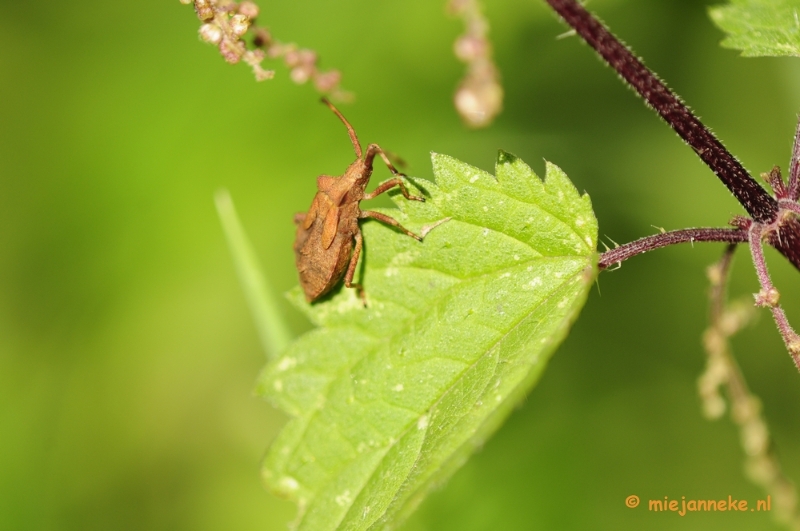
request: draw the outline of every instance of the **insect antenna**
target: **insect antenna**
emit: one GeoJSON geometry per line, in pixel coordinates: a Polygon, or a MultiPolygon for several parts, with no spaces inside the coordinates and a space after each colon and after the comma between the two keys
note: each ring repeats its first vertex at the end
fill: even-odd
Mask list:
{"type": "Polygon", "coordinates": [[[326,97],[321,98],[322,103],[326,104],[339,118],[344,124],[346,126],[356,154],[359,159],[362,157],[362,149],[359,142],[355,131],[347,120],[340,112],[326,97]]]}

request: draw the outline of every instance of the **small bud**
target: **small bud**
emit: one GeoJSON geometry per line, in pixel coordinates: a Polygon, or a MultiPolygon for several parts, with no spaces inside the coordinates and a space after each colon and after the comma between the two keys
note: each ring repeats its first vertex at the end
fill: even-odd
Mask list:
{"type": "Polygon", "coordinates": [[[726,408],[726,404],[723,398],[718,394],[707,396],[703,402],[703,412],[706,417],[711,420],[719,419],[725,412],[726,408]]]}
{"type": "Polygon", "coordinates": [[[751,396],[746,399],[738,400],[732,403],[732,416],[737,423],[746,423],[757,417],[760,415],[761,409],[761,402],[755,397],[751,396]]]}
{"type": "Polygon", "coordinates": [[[259,64],[255,65],[251,65],[257,82],[273,79],[275,75],[275,71],[270,69],[265,69],[259,64]]]}
{"type": "Polygon", "coordinates": [[[796,337],[795,339],[791,340],[788,344],[788,350],[790,354],[794,357],[800,357],[800,337],[796,337]]]}
{"type": "Polygon", "coordinates": [[[313,50],[304,49],[299,51],[299,60],[303,65],[312,66],[317,62],[317,55],[313,50]]]}
{"type": "Polygon", "coordinates": [[[269,43],[266,49],[267,55],[270,58],[274,59],[282,57],[285,59],[285,55],[295,49],[290,46],[292,45],[286,45],[273,42],[269,42],[269,43]]]}
{"type": "Polygon", "coordinates": [[[253,43],[254,46],[260,48],[269,48],[271,44],[272,40],[270,35],[268,31],[264,28],[256,27],[255,32],[253,43]]]}
{"type": "Polygon", "coordinates": [[[261,65],[261,63],[264,59],[266,55],[264,51],[259,49],[254,50],[249,50],[244,53],[243,60],[250,65],[253,71],[256,81],[262,81],[273,78],[275,73],[273,70],[264,69],[261,65]]]}
{"type": "Polygon", "coordinates": [[[454,104],[458,112],[468,126],[477,128],[489,125],[502,108],[503,91],[499,83],[492,79],[483,79],[467,78],[457,91],[454,97],[454,104]]]}
{"type": "Polygon", "coordinates": [[[754,295],[755,301],[756,306],[763,307],[768,307],[772,308],[777,306],[780,298],[780,294],[776,288],[772,287],[771,289],[765,290],[762,289],[759,293],[754,295]]]}
{"type": "Polygon", "coordinates": [[[755,314],[752,307],[738,302],[732,302],[720,318],[720,328],[725,335],[729,337],[736,333],[749,323],[753,319],[755,314]]]}
{"type": "Polygon", "coordinates": [[[245,52],[245,46],[243,42],[239,41],[234,41],[225,37],[219,44],[219,49],[221,54],[226,61],[231,64],[235,64],[239,62],[245,52]]]}
{"type": "Polygon", "coordinates": [[[783,199],[788,198],[789,192],[782,177],[780,168],[775,165],[767,177],[767,181],[772,189],[776,198],[780,200],[783,199]]]}
{"type": "Polygon", "coordinates": [[[706,350],[710,352],[718,352],[723,345],[725,341],[725,337],[715,328],[710,328],[704,333],[703,338],[703,344],[706,350]]]}
{"type": "Polygon", "coordinates": [[[236,4],[234,0],[211,0],[214,1],[218,8],[223,11],[229,13],[236,11],[236,4]]]}
{"type": "Polygon", "coordinates": [[[301,61],[299,52],[296,50],[290,49],[285,52],[284,59],[286,65],[291,68],[299,65],[301,61]]]}
{"type": "Polygon", "coordinates": [[[712,286],[717,286],[721,284],[723,280],[723,267],[719,264],[713,264],[706,269],[706,275],[712,286]]]}
{"type": "Polygon", "coordinates": [[[740,215],[734,215],[729,222],[730,225],[734,227],[739,228],[743,230],[748,230],[752,224],[752,220],[744,216],[740,215]]]}
{"type": "Polygon", "coordinates": [[[465,62],[469,62],[486,55],[487,51],[487,43],[485,39],[479,37],[467,35],[463,35],[456,40],[454,44],[454,53],[458,59],[465,62]]]}
{"type": "Polygon", "coordinates": [[[746,453],[751,456],[756,456],[762,454],[767,450],[769,443],[769,434],[763,422],[753,421],[747,423],[743,426],[741,435],[742,439],[742,443],[746,453]]]}
{"type": "Polygon", "coordinates": [[[219,44],[222,39],[223,35],[221,28],[217,24],[213,23],[206,23],[200,27],[199,31],[199,35],[202,40],[208,43],[213,44],[219,44]]]}
{"type": "Polygon", "coordinates": [[[266,53],[262,50],[258,49],[256,50],[250,50],[245,53],[244,58],[250,65],[255,62],[259,63],[265,59],[266,53]]]}
{"type": "Polygon", "coordinates": [[[180,4],[181,3],[185,5],[189,5],[188,4],[192,3],[192,0],[180,0],[180,4]]]}
{"type": "Polygon", "coordinates": [[[259,7],[253,2],[249,1],[245,1],[239,4],[238,11],[242,16],[243,15],[252,20],[258,16],[259,12],[259,7]]]}
{"type": "Polygon", "coordinates": [[[250,20],[245,15],[237,14],[231,17],[230,22],[231,31],[235,36],[240,37],[245,34],[248,30],[250,25],[250,20]]]}
{"type": "Polygon", "coordinates": [[[465,12],[470,5],[470,0],[450,0],[447,5],[447,9],[451,15],[459,15],[465,12]]]}
{"type": "Polygon", "coordinates": [[[332,70],[322,73],[318,73],[314,78],[314,85],[319,92],[326,93],[330,92],[339,85],[341,78],[341,73],[336,70],[332,70]]]}
{"type": "MultiPolygon", "coordinates": [[[[750,479],[757,484],[763,485],[774,484],[779,473],[775,468],[774,461],[763,454],[758,456],[751,456],[746,462],[745,471],[750,479]]],[[[792,505],[795,503],[792,500],[792,505]]]]}
{"type": "Polygon", "coordinates": [[[312,68],[302,65],[303,66],[298,66],[292,69],[290,73],[290,79],[297,84],[303,84],[308,81],[311,76],[313,72],[312,68]]]}
{"type": "Polygon", "coordinates": [[[214,7],[210,0],[195,0],[194,4],[195,10],[197,15],[200,20],[205,21],[211,20],[214,16],[214,7]]]}

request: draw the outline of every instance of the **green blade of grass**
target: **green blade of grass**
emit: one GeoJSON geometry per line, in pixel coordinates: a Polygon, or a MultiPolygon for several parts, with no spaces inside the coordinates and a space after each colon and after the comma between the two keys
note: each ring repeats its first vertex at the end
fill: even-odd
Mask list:
{"type": "Polygon", "coordinates": [[[247,301],[253,316],[258,333],[268,359],[273,359],[289,345],[292,337],[279,309],[279,302],[263,274],[258,260],[238,218],[233,202],[228,191],[223,189],[215,194],[215,203],[247,301]]]}

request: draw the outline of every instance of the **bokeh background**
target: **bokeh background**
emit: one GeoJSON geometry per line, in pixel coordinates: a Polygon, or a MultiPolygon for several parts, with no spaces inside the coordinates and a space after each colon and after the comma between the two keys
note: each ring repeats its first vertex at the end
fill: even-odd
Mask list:
{"type": "MultiPolygon", "coordinates": [[[[294,285],[291,214],[309,206],[318,173],[340,173],[353,157],[345,131],[309,86],[294,86],[280,64],[275,81],[256,83],[247,67],[226,65],[213,48],[198,42],[194,11],[175,0],[52,2],[3,2],[0,20],[0,530],[282,530],[295,512],[291,504],[267,494],[259,479],[260,458],[286,418],[251,394],[264,358],[213,207],[213,193],[228,187],[273,286],[283,292],[294,285]]],[[[761,499],[762,493],[745,479],[737,431],[727,419],[711,423],[702,417],[695,382],[705,363],[699,339],[706,324],[706,265],[719,258],[721,244],[666,249],[625,263],[621,270],[602,275],[570,337],[557,352],[542,380],[494,438],[403,527],[407,530],[650,529],[774,529],[768,513],[657,514],[624,506],[626,496],[761,499]]],[[[566,30],[540,1],[496,0],[485,6],[506,92],[505,111],[491,128],[475,132],[463,128],[450,102],[462,69],[450,51],[461,24],[445,16],[443,1],[261,0],[262,20],[278,38],[318,50],[322,67],[338,68],[357,101],[342,108],[365,142],[378,142],[409,161],[409,174],[430,179],[429,151],[443,152],[492,171],[497,147],[516,153],[541,173],[545,158],[559,164],[593,200],[602,235],[621,243],[667,228],[723,224],[741,208],[711,173],[577,38],[555,39],[566,30]]],[[[800,99],[800,61],[796,59],[742,59],[717,45],[721,37],[697,0],[594,0],[590,6],[683,96],[754,174],[788,162],[800,99]]],[[[747,379],[760,397],[787,474],[800,479],[800,381],[765,311],[760,320],[733,343],[747,379]]],[[[775,253],[767,254],[791,319],[800,323],[799,273],[775,253]]],[[[738,253],[731,294],[747,297],[758,288],[745,252],[738,253]]],[[[287,303],[285,313],[296,334],[309,326],[287,303]]]]}

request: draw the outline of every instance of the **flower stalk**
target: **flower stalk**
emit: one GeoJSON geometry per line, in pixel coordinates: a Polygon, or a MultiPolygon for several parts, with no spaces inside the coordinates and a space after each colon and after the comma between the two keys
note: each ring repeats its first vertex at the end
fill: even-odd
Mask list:
{"type": "Polygon", "coordinates": [[[773,501],[775,518],[790,529],[800,530],[800,519],[796,487],[783,472],[759,399],[751,392],[730,348],[730,338],[750,321],[754,315],[753,307],[745,304],[727,304],[725,294],[732,258],[737,244],[730,244],[719,262],[708,269],[708,277],[711,283],[710,296],[710,323],[702,339],[707,354],[706,369],[698,380],[698,389],[706,417],[712,420],[721,418],[727,406],[721,391],[725,389],[730,406],[731,419],[739,429],[740,441],[745,454],[745,471],[750,480],[770,495],[773,501]]]}

